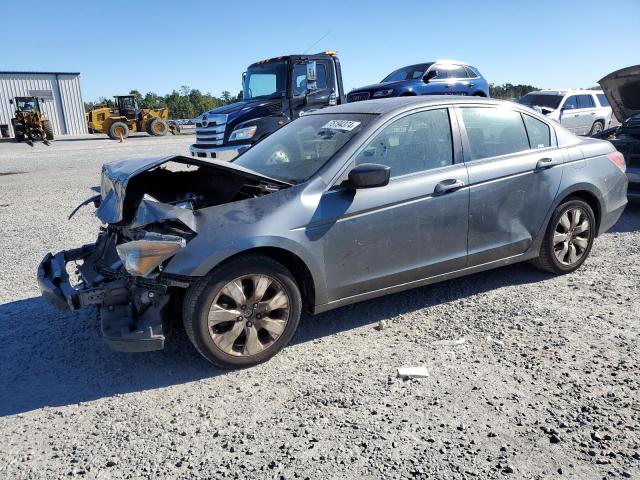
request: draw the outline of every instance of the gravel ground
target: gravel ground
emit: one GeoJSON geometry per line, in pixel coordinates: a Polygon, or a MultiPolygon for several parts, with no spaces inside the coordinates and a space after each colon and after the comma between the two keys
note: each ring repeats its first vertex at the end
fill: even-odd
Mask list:
{"type": "Polygon", "coordinates": [[[112,352],[101,342],[93,311],[70,313],[56,311],[38,297],[34,271],[43,254],[95,240],[98,224],[88,206],[70,222],[65,218],[72,208],[91,194],[88,188],[98,183],[101,163],[125,157],[186,153],[191,137],[129,138],[124,144],[94,138],[55,142],[51,147],[0,143],[0,366],[0,478],[263,478],[591,478],[640,477],[640,406],[638,352],[640,304],[640,207],[631,205],[615,228],[598,239],[587,263],[575,274],[555,278],[525,265],[512,266],[347,307],[314,317],[305,316],[291,346],[266,364],[243,371],[224,371],[209,366],[194,350],[179,330],[162,353],[130,354],[112,352]],[[405,381],[396,377],[397,366],[425,366],[430,377],[405,381]],[[375,328],[385,319],[387,328],[375,328]]]}

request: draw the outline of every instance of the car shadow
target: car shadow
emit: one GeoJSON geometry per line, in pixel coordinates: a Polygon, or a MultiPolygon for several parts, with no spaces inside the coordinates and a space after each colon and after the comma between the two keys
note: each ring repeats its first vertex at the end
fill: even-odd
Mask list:
{"type": "Polygon", "coordinates": [[[623,214],[616,224],[608,232],[620,233],[640,231],[640,201],[630,201],[627,205],[623,214]]]}
{"type": "MultiPolygon", "coordinates": [[[[162,351],[143,353],[126,353],[112,351],[102,342],[94,309],[88,309],[77,312],[57,311],[39,296],[0,305],[0,343],[3,347],[0,353],[0,416],[16,414],[44,407],[64,406],[111,396],[181,384],[224,374],[229,372],[211,365],[199,355],[191,345],[182,328],[177,328],[162,351]]],[[[292,344],[299,344],[376,322],[381,319],[418,309],[432,306],[503,286],[541,281],[549,276],[527,266],[513,266],[392,295],[368,301],[367,312],[375,312],[373,316],[359,314],[362,304],[349,306],[316,316],[304,315],[292,344]]]]}
{"type": "MultiPolygon", "coordinates": [[[[224,374],[229,371],[212,366],[195,351],[182,329],[178,328],[168,340],[163,351],[137,354],[112,351],[102,342],[94,310],[75,312],[64,312],[56,310],[38,296],[0,305],[0,401],[0,416],[16,414],[44,407],[56,407],[134,392],[181,384],[224,374]]],[[[376,325],[379,320],[430,307],[511,285],[520,285],[540,282],[553,277],[526,264],[517,264],[391,295],[338,309],[315,316],[304,315],[292,344],[300,344],[348,330],[368,325],[376,325]]],[[[626,211],[612,232],[628,232],[640,230],[640,208],[631,205],[626,211]]]]}

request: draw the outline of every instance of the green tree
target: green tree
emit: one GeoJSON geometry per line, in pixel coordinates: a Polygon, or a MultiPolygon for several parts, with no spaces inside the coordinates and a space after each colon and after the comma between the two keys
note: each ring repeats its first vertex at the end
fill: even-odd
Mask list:
{"type": "Polygon", "coordinates": [[[233,99],[234,100],[229,91],[225,90],[224,92],[223,90],[220,99],[222,104],[225,105],[232,103],[233,103],[233,99]]]}

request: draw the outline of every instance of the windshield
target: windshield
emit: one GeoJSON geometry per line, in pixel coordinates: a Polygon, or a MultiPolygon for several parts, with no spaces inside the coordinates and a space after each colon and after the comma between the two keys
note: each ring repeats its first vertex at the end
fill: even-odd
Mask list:
{"type": "Polygon", "coordinates": [[[534,106],[545,107],[551,109],[557,109],[563,97],[562,95],[544,94],[538,94],[530,93],[518,99],[518,103],[528,106],[534,106]]]}
{"type": "Polygon", "coordinates": [[[426,63],[424,64],[420,64],[404,67],[393,72],[383,79],[381,82],[386,82],[407,80],[416,79],[421,79],[424,75],[426,71],[433,63],[426,63]]]}
{"type": "Polygon", "coordinates": [[[243,99],[250,99],[260,97],[282,97],[286,95],[287,79],[287,61],[273,62],[251,66],[246,73],[243,84],[243,99]]]}
{"type": "Polygon", "coordinates": [[[17,106],[17,111],[38,111],[37,104],[35,98],[26,97],[16,98],[17,106]]]}
{"type": "Polygon", "coordinates": [[[301,117],[273,133],[238,157],[233,162],[266,176],[294,184],[305,182],[333,157],[336,153],[373,119],[375,115],[365,114],[320,114],[301,117]]]}

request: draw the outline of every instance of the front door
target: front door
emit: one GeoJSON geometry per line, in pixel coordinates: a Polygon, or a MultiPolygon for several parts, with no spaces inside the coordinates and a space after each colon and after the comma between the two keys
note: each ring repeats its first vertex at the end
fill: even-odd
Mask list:
{"type": "Polygon", "coordinates": [[[335,83],[332,82],[333,73],[328,61],[324,60],[316,60],[316,88],[312,90],[309,89],[307,83],[307,68],[306,63],[298,63],[294,65],[292,75],[292,84],[291,88],[292,94],[291,106],[292,112],[292,119],[298,118],[306,112],[323,108],[329,106],[331,94],[338,95],[331,86],[335,83]]]}
{"type": "Polygon", "coordinates": [[[447,108],[440,108],[406,115],[389,123],[352,159],[352,164],[375,163],[391,166],[391,180],[387,186],[368,189],[351,190],[340,186],[339,182],[324,194],[320,202],[321,221],[308,229],[308,234],[320,239],[324,253],[327,284],[330,301],[409,282],[463,268],[466,264],[469,192],[466,186],[468,181],[466,167],[461,163],[455,163],[454,144],[459,145],[457,129],[452,132],[447,108]]]}
{"type": "Polygon", "coordinates": [[[563,126],[569,130],[574,133],[578,133],[580,126],[581,121],[580,118],[580,113],[578,109],[577,97],[574,95],[567,98],[561,106],[560,122],[563,126]]]}
{"type": "Polygon", "coordinates": [[[532,116],[508,109],[491,107],[459,107],[460,119],[464,125],[465,159],[468,168],[470,191],[469,232],[468,242],[470,267],[524,253],[544,226],[544,221],[557,194],[562,174],[562,151],[557,149],[550,127],[544,122],[532,116]]]}

